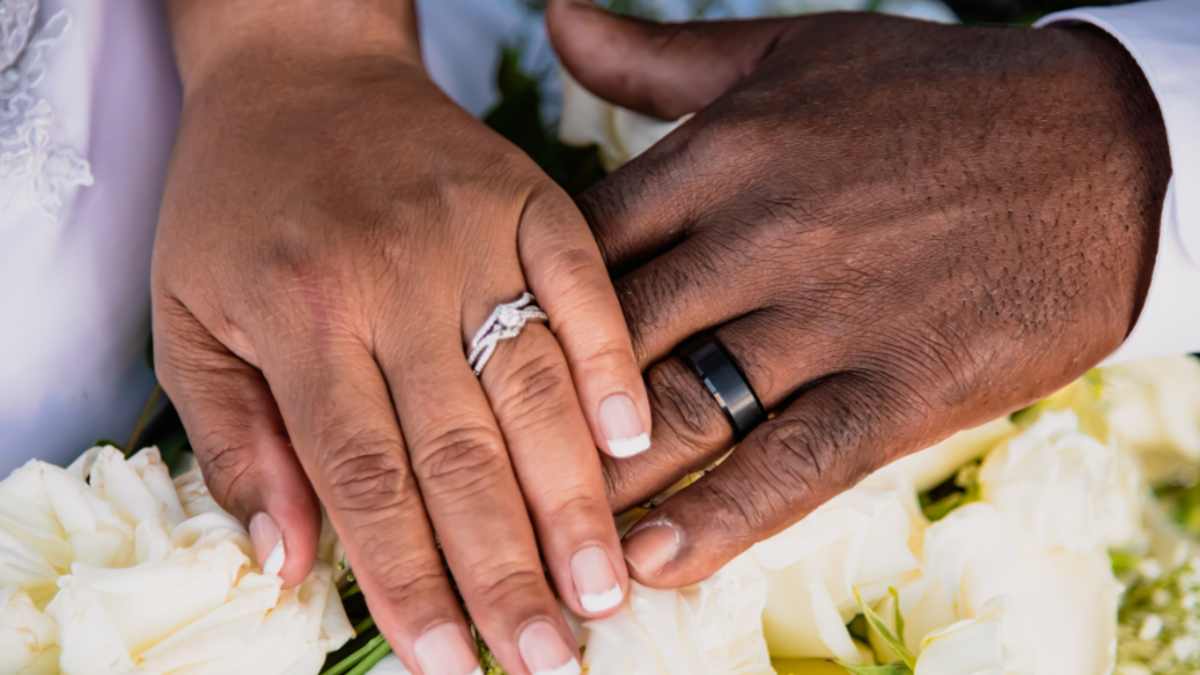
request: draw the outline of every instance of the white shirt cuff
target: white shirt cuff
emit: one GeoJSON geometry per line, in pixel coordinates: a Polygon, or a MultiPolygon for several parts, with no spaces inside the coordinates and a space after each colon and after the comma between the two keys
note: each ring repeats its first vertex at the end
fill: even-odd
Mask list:
{"type": "Polygon", "coordinates": [[[1173,171],[1164,202],[1156,264],[1146,302],[1134,328],[1122,346],[1105,360],[1105,365],[1146,357],[1200,352],[1200,75],[1200,3],[1195,0],[1155,0],[1122,6],[1071,10],[1050,15],[1035,24],[1039,27],[1062,22],[1086,22],[1104,30],[1121,43],[1140,66],[1158,102],[1165,123],[1173,171]]]}

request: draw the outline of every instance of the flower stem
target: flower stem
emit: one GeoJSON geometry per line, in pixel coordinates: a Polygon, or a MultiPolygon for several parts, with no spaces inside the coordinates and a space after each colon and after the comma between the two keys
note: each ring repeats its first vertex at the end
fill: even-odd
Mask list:
{"type": "Polygon", "coordinates": [[[160,385],[156,385],[145,405],[138,422],[126,446],[125,445],[127,456],[137,451],[136,444],[146,425],[156,402],[159,396],[163,391],[160,385]]]}
{"type": "MultiPolygon", "coordinates": [[[[320,675],[341,675],[367,661],[381,646],[391,650],[382,635],[377,635],[360,648],[333,667],[323,671],[320,675]]],[[[378,657],[386,656],[386,651],[378,657]]]]}

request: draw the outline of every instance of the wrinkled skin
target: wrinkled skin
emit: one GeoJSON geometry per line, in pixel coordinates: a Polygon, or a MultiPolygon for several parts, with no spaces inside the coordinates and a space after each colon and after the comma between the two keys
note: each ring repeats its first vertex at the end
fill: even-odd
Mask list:
{"type": "Polygon", "coordinates": [[[775,417],[756,428],[719,467],[657,508],[633,528],[624,545],[635,577],[652,586],[676,586],[703,578],[752,544],[787,527],[876,468],[952,434],[1028,405],[1074,380],[1118,347],[1135,322],[1152,273],[1161,205],[1171,167],[1157,102],[1133,60],[1110,38],[1087,28],[1016,29],[946,26],[876,15],[833,14],[737,23],[658,25],[613,17],[583,2],[556,0],[549,14],[551,36],[567,67],[584,86],[615,103],[665,119],[699,111],[663,141],[582,195],[578,201],[595,232],[625,309],[639,360],[647,370],[655,428],[652,450],[628,462],[605,464],[613,510],[626,509],[719,457],[733,443],[731,428],[713,399],[671,350],[690,335],[712,329],[775,417]]]}

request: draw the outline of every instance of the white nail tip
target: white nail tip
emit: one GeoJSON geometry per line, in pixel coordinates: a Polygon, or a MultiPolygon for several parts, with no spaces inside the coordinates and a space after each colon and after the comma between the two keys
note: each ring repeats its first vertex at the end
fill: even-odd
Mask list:
{"type": "Polygon", "coordinates": [[[476,667],[472,672],[467,675],[483,675],[482,671],[480,667],[476,667]]]}
{"type": "Polygon", "coordinates": [[[577,660],[573,658],[566,663],[552,670],[540,670],[535,672],[534,675],[581,675],[582,671],[581,667],[577,660]]]}
{"type": "Polygon", "coordinates": [[[605,611],[619,604],[623,598],[622,592],[619,585],[617,585],[607,591],[593,594],[581,593],[580,598],[582,607],[587,611],[592,613],[605,611]]]}
{"type": "Polygon", "coordinates": [[[609,449],[613,456],[620,458],[625,458],[633,456],[645,451],[650,447],[650,439],[647,433],[643,433],[635,437],[622,439],[608,439],[608,445],[609,449]]]}
{"type": "Polygon", "coordinates": [[[281,570],[285,562],[285,553],[283,543],[281,540],[271,552],[266,561],[263,567],[263,574],[267,576],[277,576],[281,570]]]}

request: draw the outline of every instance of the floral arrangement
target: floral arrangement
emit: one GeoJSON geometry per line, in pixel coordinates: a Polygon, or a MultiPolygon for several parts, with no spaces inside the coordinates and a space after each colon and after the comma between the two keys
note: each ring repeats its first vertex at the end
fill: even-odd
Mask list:
{"type": "Polygon", "coordinates": [[[355,636],[338,595],[332,562],[336,549],[331,528],[323,539],[322,556],[302,585],[282,592],[279,576],[254,566],[248,531],[214,502],[196,468],[173,480],[155,448],[147,448],[128,459],[114,447],[96,447],[65,469],[33,460],[0,482],[0,674],[79,674],[244,673],[248,675],[317,673],[327,654],[355,636]]]}

